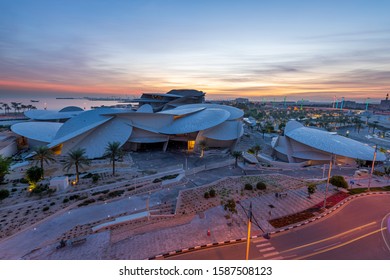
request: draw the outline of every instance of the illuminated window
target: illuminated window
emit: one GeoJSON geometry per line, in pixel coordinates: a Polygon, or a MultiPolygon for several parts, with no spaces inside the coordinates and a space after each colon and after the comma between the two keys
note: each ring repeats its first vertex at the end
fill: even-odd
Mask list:
{"type": "Polygon", "coordinates": [[[60,155],[62,150],[63,144],[59,144],[61,145],[56,146],[53,148],[52,149],[53,153],[56,155],[60,155]]]}
{"type": "Polygon", "coordinates": [[[195,141],[188,141],[188,151],[192,151],[194,149],[195,145],[195,141]]]}

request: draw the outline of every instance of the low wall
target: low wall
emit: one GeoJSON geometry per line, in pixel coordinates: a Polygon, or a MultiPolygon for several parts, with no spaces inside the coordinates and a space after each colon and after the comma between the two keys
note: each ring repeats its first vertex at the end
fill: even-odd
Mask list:
{"type": "Polygon", "coordinates": [[[234,164],[235,160],[234,159],[231,159],[221,162],[212,163],[203,165],[193,168],[186,170],[185,171],[185,175],[193,175],[200,172],[208,170],[210,170],[227,166],[234,164]]]}
{"type": "Polygon", "coordinates": [[[277,161],[275,161],[267,157],[266,157],[259,155],[258,158],[259,161],[269,164],[275,167],[283,168],[287,169],[292,168],[301,168],[305,166],[311,165],[311,161],[306,161],[298,163],[292,163],[277,161]]]}

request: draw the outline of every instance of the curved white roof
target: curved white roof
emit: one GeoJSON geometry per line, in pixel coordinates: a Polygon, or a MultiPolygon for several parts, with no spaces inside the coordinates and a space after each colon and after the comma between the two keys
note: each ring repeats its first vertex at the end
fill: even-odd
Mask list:
{"type": "Polygon", "coordinates": [[[182,108],[182,106],[181,106],[174,109],[166,110],[158,112],[158,114],[166,114],[178,116],[182,116],[192,114],[203,110],[207,107],[200,107],[186,108],[182,108]]]}
{"type": "Polygon", "coordinates": [[[81,111],[85,111],[81,108],[76,106],[69,106],[65,107],[62,109],[58,111],[60,112],[68,112],[81,111]]]}
{"type": "Polygon", "coordinates": [[[62,144],[62,153],[66,153],[76,148],[85,149],[88,158],[101,157],[104,153],[108,142],[119,141],[122,145],[127,141],[139,143],[153,143],[169,141],[169,135],[199,132],[208,138],[218,140],[233,140],[239,138],[243,133],[242,123],[239,119],[244,113],[240,110],[229,106],[214,104],[195,104],[182,106],[170,110],[154,113],[150,105],[144,105],[137,111],[113,108],[102,108],[86,111],[75,111],[67,112],[69,108],[61,112],[38,110],[31,114],[31,117],[45,119],[65,119],[68,113],[73,115],[63,124],[54,122],[28,122],[15,125],[12,129],[16,133],[41,142],[48,143],[48,147],[55,147],[62,144]]]}
{"type": "MultiPolygon", "coordinates": [[[[295,121],[290,121],[286,126],[285,135],[296,141],[325,152],[346,157],[371,161],[373,160],[374,148],[370,147],[370,146],[349,138],[325,131],[319,130],[318,129],[305,127],[301,124],[295,121]]],[[[382,153],[378,151],[377,156],[377,160],[382,161],[386,160],[386,156],[382,153]]]]}
{"type": "Polygon", "coordinates": [[[23,123],[18,123],[11,126],[11,130],[14,132],[27,138],[43,142],[50,143],[53,139],[56,134],[63,124],[62,123],[48,122],[25,122],[23,123]]]}
{"type": "MultiPolygon", "coordinates": [[[[78,136],[77,147],[85,150],[89,158],[93,158],[100,157],[104,154],[108,143],[116,141],[123,145],[129,138],[133,129],[125,119],[114,118],[96,127],[92,130],[78,136]]],[[[67,141],[63,141],[63,150],[70,150],[74,148],[73,138],[69,138],[67,141]]],[[[53,147],[52,142],[48,147],[53,147]]]]}
{"type": "Polygon", "coordinates": [[[153,113],[153,109],[151,105],[147,104],[142,105],[141,108],[140,106],[136,112],[152,113],[153,113]]]}
{"type": "Polygon", "coordinates": [[[175,109],[182,109],[195,108],[204,107],[208,109],[214,109],[212,108],[218,109],[222,109],[228,111],[230,114],[228,120],[233,120],[238,119],[243,117],[244,113],[243,111],[237,108],[231,106],[216,104],[202,103],[198,103],[200,104],[191,104],[179,106],[175,109]]]}
{"type": "Polygon", "coordinates": [[[38,120],[54,120],[65,119],[69,119],[80,114],[80,113],[84,112],[83,110],[73,111],[63,111],[43,110],[30,110],[24,112],[25,116],[26,116],[31,119],[38,120]]]}
{"type": "Polygon", "coordinates": [[[84,111],[80,114],[64,123],[64,124],[58,132],[55,138],[56,139],[63,137],[69,134],[74,133],[77,131],[84,131],[88,130],[105,122],[112,118],[112,116],[106,116],[103,114],[112,114],[121,110],[109,108],[100,108],[95,110],[84,111]]]}
{"type": "Polygon", "coordinates": [[[206,109],[193,114],[187,115],[183,117],[173,120],[173,122],[167,126],[159,130],[160,133],[169,134],[181,134],[190,133],[206,129],[213,127],[222,123],[228,119],[230,115],[228,111],[219,109],[206,109]]]}
{"type": "Polygon", "coordinates": [[[242,136],[243,134],[243,126],[241,122],[235,121],[228,121],[221,123],[221,124],[206,130],[203,132],[203,136],[209,138],[217,140],[233,140],[238,138],[242,136]]]}

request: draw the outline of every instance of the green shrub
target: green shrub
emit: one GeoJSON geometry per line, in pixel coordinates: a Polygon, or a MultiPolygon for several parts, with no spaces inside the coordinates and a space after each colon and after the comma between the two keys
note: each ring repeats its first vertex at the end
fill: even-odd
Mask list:
{"type": "Polygon", "coordinates": [[[338,188],[343,188],[347,189],[348,188],[348,184],[345,180],[343,176],[335,175],[331,177],[329,182],[333,185],[337,187],[338,188]]]}
{"type": "Polygon", "coordinates": [[[45,185],[39,185],[34,188],[33,188],[31,192],[34,194],[41,194],[45,192],[48,192],[49,188],[47,184],[45,185]]]}
{"type": "Polygon", "coordinates": [[[69,199],[67,198],[66,197],[63,201],[63,203],[65,203],[69,202],[69,199]]]}
{"type": "Polygon", "coordinates": [[[55,205],[55,202],[51,202],[50,205],[51,206],[55,205]]]}
{"type": "Polygon", "coordinates": [[[9,195],[9,191],[5,189],[1,189],[3,190],[0,190],[0,201],[8,197],[9,195]]]}
{"type": "Polygon", "coordinates": [[[100,191],[92,193],[92,197],[93,196],[101,194],[106,194],[110,191],[108,190],[103,190],[105,191],[100,191]]]}
{"type": "Polygon", "coordinates": [[[94,183],[98,182],[98,181],[100,178],[99,174],[94,174],[90,177],[92,177],[92,182],[94,183]]]}
{"type": "Polygon", "coordinates": [[[209,191],[210,198],[211,197],[215,197],[216,196],[216,192],[212,187],[209,191]]]}
{"type": "Polygon", "coordinates": [[[113,198],[119,196],[121,196],[124,192],[124,190],[116,190],[118,191],[114,191],[110,192],[107,194],[109,198],[113,198]]]}
{"type": "Polygon", "coordinates": [[[86,200],[78,205],[78,207],[87,206],[87,205],[95,202],[97,200],[93,199],[89,199],[87,200],[86,200]]]}
{"type": "Polygon", "coordinates": [[[163,180],[167,180],[176,178],[179,174],[174,174],[170,175],[167,175],[162,177],[161,179],[163,180]]]}
{"type": "Polygon", "coordinates": [[[312,194],[314,194],[316,190],[316,184],[314,183],[309,183],[307,187],[307,189],[309,197],[310,198],[312,194]]]}
{"type": "Polygon", "coordinates": [[[18,181],[23,184],[28,184],[29,183],[27,179],[26,178],[22,178],[18,181]]]}
{"type": "Polygon", "coordinates": [[[266,184],[264,182],[260,181],[256,184],[256,188],[259,190],[266,190],[266,184]]]}
{"type": "Polygon", "coordinates": [[[204,194],[204,198],[206,198],[206,199],[210,198],[210,196],[209,192],[205,192],[204,194]]]}
{"type": "Polygon", "coordinates": [[[16,192],[18,190],[16,188],[12,188],[11,191],[12,192],[16,192]]]}
{"type": "Polygon", "coordinates": [[[85,175],[81,178],[91,178],[94,177],[92,176],[96,174],[89,173],[85,175]]]}
{"type": "Polygon", "coordinates": [[[249,183],[246,183],[244,187],[245,190],[253,190],[253,186],[249,183]]]}
{"type": "Polygon", "coordinates": [[[78,195],[71,195],[69,198],[69,200],[75,200],[79,199],[80,196],[78,195]]]}
{"type": "Polygon", "coordinates": [[[43,208],[42,211],[44,212],[49,210],[50,208],[47,206],[43,208]]]}

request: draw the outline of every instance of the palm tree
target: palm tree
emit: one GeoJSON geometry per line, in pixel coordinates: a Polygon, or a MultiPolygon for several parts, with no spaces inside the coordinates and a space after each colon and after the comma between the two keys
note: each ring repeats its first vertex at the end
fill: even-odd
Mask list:
{"type": "Polygon", "coordinates": [[[11,107],[14,109],[15,113],[15,114],[19,111],[20,107],[19,107],[21,103],[15,102],[11,102],[11,107]]]}
{"type": "Polygon", "coordinates": [[[51,163],[49,162],[53,162],[57,161],[55,160],[53,151],[46,146],[39,146],[34,149],[35,154],[33,157],[34,160],[40,163],[40,167],[42,170],[42,179],[44,179],[44,170],[43,166],[44,162],[47,164],[51,163]]]}
{"type": "Polygon", "coordinates": [[[261,123],[258,119],[256,122],[256,128],[258,132],[261,126],[261,123]]]}
{"type": "Polygon", "coordinates": [[[204,154],[204,150],[207,148],[207,144],[205,140],[201,140],[198,145],[199,145],[200,149],[201,149],[201,153],[200,158],[203,158],[204,154]]]}
{"type": "Polygon", "coordinates": [[[10,159],[12,158],[4,157],[0,154],[0,182],[1,184],[4,180],[6,174],[9,174],[9,172],[12,160],[10,159]]]}
{"type": "Polygon", "coordinates": [[[373,128],[372,134],[373,133],[374,134],[375,133],[375,129],[377,128],[379,121],[374,121],[372,126],[373,128]]]}
{"type": "Polygon", "coordinates": [[[257,158],[259,151],[260,153],[262,149],[260,145],[258,144],[257,144],[251,148],[253,149],[253,150],[257,158]]]}
{"type": "Polygon", "coordinates": [[[86,154],[85,149],[79,148],[78,149],[70,151],[67,155],[67,161],[64,166],[64,170],[65,169],[68,171],[74,164],[76,171],[76,179],[75,183],[76,185],[79,181],[79,168],[83,168],[83,165],[89,165],[90,163],[89,159],[86,156],[86,154]]]}
{"type": "Polygon", "coordinates": [[[104,156],[108,157],[110,158],[110,162],[112,162],[112,174],[115,175],[115,165],[116,157],[121,155],[122,154],[121,143],[117,141],[113,141],[115,142],[109,142],[106,147],[104,156]]]}
{"type": "Polygon", "coordinates": [[[265,127],[263,126],[262,125],[260,130],[262,134],[264,140],[265,137],[265,134],[267,131],[265,127]]]}
{"type": "Polygon", "coordinates": [[[235,157],[235,166],[236,168],[238,164],[238,160],[241,156],[242,158],[242,152],[240,151],[233,151],[232,154],[233,157],[235,157]]]}
{"type": "Polygon", "coordinates": [[[366,125],[370,124],[369,123],[369,119],[372,117],[370,116],[366,116],[366,125]]]}
{"type": "Polygon", "coordinates": [[[355,123],[355,131],[357,128],[358,133],[360,133],[360,129],[362,128],[362,124],[363,122],[359,119],[358,118],[354,121],[355,123]]]}
{"type": "Polygon", "coordinates": [[[357,158],[355,161],[357,165],[358,168],[360,168],[366,165],[366,161],[364,160],[360,160],[362,159],[357,158]]]}
{"type": "Polygon", "coordinates": [[[5,104],[5,109],[8,114],[9,114],[9,113],[11,109],[11,107],[7,104],[5,104]]]}
{"type": "Polygon", "coordinates": [[[7,103],[3,103],[2,106],[4,111],[4,115],[8,114],[7,113],[7,111],[9,111],[11,109],[7,103]]]}

